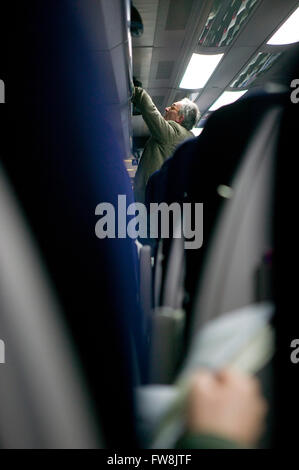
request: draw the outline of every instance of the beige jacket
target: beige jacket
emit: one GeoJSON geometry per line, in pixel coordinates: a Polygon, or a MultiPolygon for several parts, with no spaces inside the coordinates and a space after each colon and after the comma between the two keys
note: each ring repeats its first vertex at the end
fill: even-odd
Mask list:
{"type": "Polygon", "coordinates": [[[133,103],[138,107],[149,129],[151,136],[146,143],[135,177],[134,186],[135,200],[139,202],[144,202],[146,185],[150,176],[163,165],[164,161],[171,156],[178,144],[189,138],[194,137],[191,131],[187,130],[181,125],[173,121],[166,121],[160,113],[145,90],[135,86],[132,99],[133,103]]]}

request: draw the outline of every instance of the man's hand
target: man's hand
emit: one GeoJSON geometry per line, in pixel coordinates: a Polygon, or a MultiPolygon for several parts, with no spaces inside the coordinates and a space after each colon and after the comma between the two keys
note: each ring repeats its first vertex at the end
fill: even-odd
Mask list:
{"type": "Polygon", "coordinates": [[[265,417],[267,409],[267,405],[261,394],[259,383],[255,378],[240,373],[235,371],[227,369],[217,373],[214,373],[204,370],[198,372],[194,377],[191,384],[187,405],[187,427],[192,432],[213,434],[224,437],[249,446],[254,445],[259,438],[263,430],[265,417]]]}

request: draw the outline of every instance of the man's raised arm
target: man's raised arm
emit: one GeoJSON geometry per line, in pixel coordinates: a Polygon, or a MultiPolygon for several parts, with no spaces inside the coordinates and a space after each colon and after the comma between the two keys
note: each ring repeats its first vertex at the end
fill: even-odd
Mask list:
{"type": "Polygon", "coordinates": [[[146,91],[142,88],[138,87],[134,87],[134,90],[132,98],[132,102],[137,106],[141,113],[149,129],[152,136],[159,142],[167,142],[174,135],[174,131],[170,124],[163,117],[154,104],[151,98],[146,91]]]}

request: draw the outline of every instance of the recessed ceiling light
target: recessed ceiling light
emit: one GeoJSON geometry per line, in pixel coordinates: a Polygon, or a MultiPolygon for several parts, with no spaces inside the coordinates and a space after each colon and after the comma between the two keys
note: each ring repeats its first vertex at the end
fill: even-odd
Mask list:
{"type": "Polygon", "coordinates": [[[203,128],[194,128],[190,131],[196,136],[200,135],[203,130],[203,128]]]}
{"type": "Polygon", "coordinates": [[[182,80],[180,84],[180,88],[190,89],[194,89],[203,88],[216,68],[222,58],[224,54],[218,54],[210,55],[193,53],[184,75],[182,80]]]}
{"type": "Polygon", "coordinates": [[[266,44],[273,45],[282,45],[291,44],[299,41],[299,6],[294,12],[282,25],[270,39],[266,44]]]}
{"type": "Polygon", "coordinates": [[[209,109],[209,111],[214,111],[225,105],[231,104],[232,103],[236,101],[244,95],[248,90],[244,90],[240,91],[225,91],[214,103],[209,109]]]}

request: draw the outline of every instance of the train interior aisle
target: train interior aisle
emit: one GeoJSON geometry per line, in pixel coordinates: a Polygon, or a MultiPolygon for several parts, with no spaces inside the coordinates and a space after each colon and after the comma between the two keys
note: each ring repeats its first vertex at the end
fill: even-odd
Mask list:
{"type": "Polygon", "coordinates": [[[290,269],[297,266],[296,181],[295,161],[297,150],[299,83],[299,1],[289,0],[49,0],[18,2],[18,13],[7,3],[1,12],[0,79],[1,158],[0,165],[0,449],[151,449],[287,448],[293,446],[297,438],[285,430],[298,413],[294,380],[297,357],[290,354],[297,345],[296,277],[290,269]],[[150,144],[160,158],[158,167],[150,163],[148,175],[141,177],[150,144]],[[197,116],[192,125],[186,127],[183,103],[197,116]],[[173,139],[170,154],[164,154],[162,135],[173,139]],[[145,200],[138,200],[136,189],[142,180],[145,200]]]}

